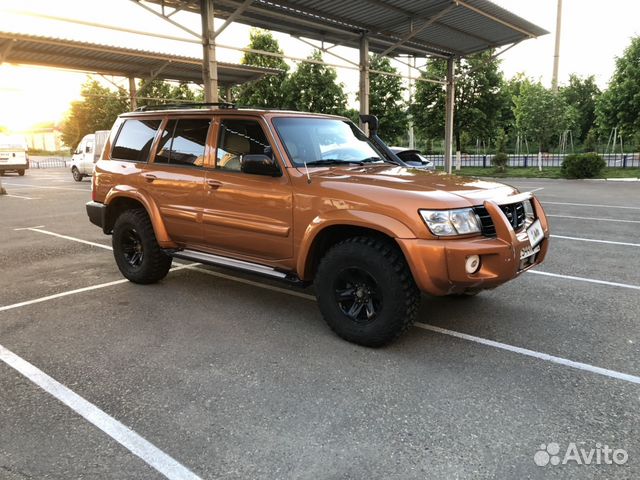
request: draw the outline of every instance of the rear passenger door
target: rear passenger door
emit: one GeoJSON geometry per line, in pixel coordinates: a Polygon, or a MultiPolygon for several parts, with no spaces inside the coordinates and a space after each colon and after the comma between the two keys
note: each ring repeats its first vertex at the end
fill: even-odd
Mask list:
{"type": "Polygon", "coordinates": [[[256,117],[241,117],[236,115],[227,117],[221,116],[217,122],[215,167],[207,172],[203,218],[205,241],[212,247],[259,260],[281,260],[291,258],[293,254],[292,227],[292,190],[282,160],[278,158],[282,175],[277,177],[252,174],[242,172],[242,159],[244,155],[270,153],[276,156],[263,123],[256,117]]]}
{"type": "Polygon", "coordinates": [[[186,245],[200,245],[203,240],[202,218],[205,172],[208,154],[207,140],[212,119],[201,116],[192,118],[167,119],[163,122],[157,144],[152,153],[152,159],[143,169],[140,189],[145,191],[153,198],[161,213],[167,232],[173,241],[186,245]]]}

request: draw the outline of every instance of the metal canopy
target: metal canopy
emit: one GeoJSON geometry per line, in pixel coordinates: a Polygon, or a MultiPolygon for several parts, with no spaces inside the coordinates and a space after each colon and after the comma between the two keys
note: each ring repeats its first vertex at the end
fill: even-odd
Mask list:
{"type": "MultiPolygon", "coordinates": [[[[408,54],[421,56],[430,55],[445,57],[467,55],[547,34],[547,31],[504,9],[486,0],[246,0],[213,0],[214,17],[226,19],[232,16],[234,21],[270,30],[274,30],[354,48],[360,48],[360,38],[364,33],[369,38],[369,51],[388,55],[408,54]]],[[[165,7],[201,13],[200,0],[145,0],[165,7]]]]}
{"type": "MultiPolygon", "coordinates": [[[[141,50],[123,48],[62,39],[4,32],[0,32],[0,62],[43,66],[70,69],[116,76],[143,78],[160,78],[202,84],[202,58],[179,56],[141,50]]],[[[280,70],[219,62],[218,67],[219,81],[222,86],[231,86],[257,80],[266,75],[279,73],[280,70]]]]}

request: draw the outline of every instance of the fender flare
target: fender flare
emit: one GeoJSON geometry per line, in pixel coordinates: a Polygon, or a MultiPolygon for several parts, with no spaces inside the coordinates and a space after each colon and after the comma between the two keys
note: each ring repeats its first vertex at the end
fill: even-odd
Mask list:
{"type": "Polygon", "coordinates": [[[106,196],[104,202],[107,207],[119,198],[128,198],[137,201],[143,205],[150,219],[158,244],[163,248],[176,248],[177,244],[170,238],[163,221],[158,207],[154,200],[137,189],[129,186],[116,186],[109,191],[106,196]]]}
{"type": "Polygon", "coordinates": [[[416,238],[415,234],[407,225],[396,219],[382,214],[365,211],[344,209],[328,212],[322,214],[312,220],[305,231],[298,250],[296,270],[301,279],[307,280],[309,275],[308,270],[310,266],[309,261],[311,257],[315,241],[326,228],[340,225],[348,227],[360,227],[374,230],[393,238],[416,238]]]}

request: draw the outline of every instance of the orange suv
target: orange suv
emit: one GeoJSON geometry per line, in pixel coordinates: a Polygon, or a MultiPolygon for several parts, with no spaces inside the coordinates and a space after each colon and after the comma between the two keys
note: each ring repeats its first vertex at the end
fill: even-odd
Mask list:
{"type": "Polygon", "coordinates": [[[92,201],[86,205],[90,220],[112,236],[114,258],[124,277],[135,283],[152,283],[161,280],[169,271],[173,258],[229,267],[303,285],[313,283],[321,312],[330,327],[343,338],[366,346],[380,346],[393,340],[409,327],[416,317],[422,291],[432,295],[469,295],[498,286],[544,260],[548,247],[549,227],[541,205],[531,193],[520,193],[510,186],[409,167],[377,137],[377,118],[363,115],[371,133],[367,136],[347,118],[317,114],[237,108],[230,104],[202,104],[196,107],[176,106],[125,113],[116,120],[92,180],[92,201]]]}

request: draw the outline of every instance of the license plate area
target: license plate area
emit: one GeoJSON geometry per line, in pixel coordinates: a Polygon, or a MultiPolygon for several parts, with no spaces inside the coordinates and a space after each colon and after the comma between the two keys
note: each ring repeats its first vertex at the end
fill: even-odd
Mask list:
{"type": "Polygon", "coordinates": [[[520,251],[520,260],[524,260],[530,257],[531,257],[540,251],[540,246],[538,245],[534,247],[526,246],[520,251]]]}
{"type": "Polygon", "coordinates": [[[544,232],[541,225],[539,218],[531,224],[527,229],[526,232],[529,239],[530,244],[532,248],[536,247],[544,238],[544,232]]]}

